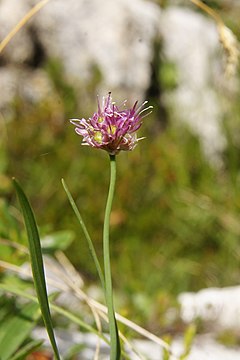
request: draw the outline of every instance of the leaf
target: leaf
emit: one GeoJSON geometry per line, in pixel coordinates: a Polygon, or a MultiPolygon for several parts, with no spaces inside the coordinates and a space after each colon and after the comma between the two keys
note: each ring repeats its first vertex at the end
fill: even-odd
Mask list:
{"type": "Polygon", "coordinates": [[[49,306],[46,287],[45,277],[40,239],[34,215],[28,200],[24,192],[17,181],[13,178],[13,183],[17,193],[19,201],[21,206],[26,228],[28,237],[30,256],[34,283],[38,299],[42,315],[49,337],[56,359],[60,360],[60,357],[55,338],[54,334],[52,321],[49,306]]]}
{"type": "Polygon", "coordinates": [[[12,360],[25,360],[27,355],[31,354],[34,351],[40,348],[44,341],[42,340],[33,340],[31,341],[20,349],[11,359],[12,360]]]}
{"type": "Polygon", "coordinates": [[[28,336],[29,336],[30,332],[35,325],[36,321],[40,316],[39,305],[31,302],[26,305],[16,312],[16,314],[10,316],[6,316],[4,320],[1,321],[0,332],[0,338],[1,360],[5,360],[12,359],[12,355],[19,349],[19,347],[28,336]]]}
{"type": "Polygon", "coordinates": [[[62,184],[67,195],[70,203],[75,214],[81,227],[84,234],[92,257],[100,279],[103,290],[105,290],[105,282],[103,273],[94,247],[93,242],[91,238],[84,222],[80,213],[72,196],[63,178],[62,180],[62,184]]]}
{"type": "MultiPolygon", "coordinates": [[[[10,313],[14,310],[15,304],[13,300],[8,298],[7,296],[1,295],[0,298],[0,325],[4,321],[4,317],[5,319],[9,314],[10,313]]],[[[1,336],[1,326],[0,327],[0,338],[1,336]]]]}
{"type": "Polygon", "coordinates": [[[41,239],[42,251],[45,254],[53,253],[58,250],[62,251],[66,250],[73,240],[75,234],[71,231],[60,231],[48,235],[44,237],[41,239]]]}

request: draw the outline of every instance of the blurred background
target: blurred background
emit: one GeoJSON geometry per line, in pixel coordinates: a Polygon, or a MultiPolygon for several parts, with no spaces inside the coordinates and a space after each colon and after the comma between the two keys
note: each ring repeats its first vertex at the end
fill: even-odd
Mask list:
{"type": "MultiPolygon", "coordinates": [[[[71,245],[64,251],[89,284],[98,284],[98,278],[84,239],[61,184],[61,178],[65,179],[89,229],[100,257],[102,252],[102,226],[109,174],[107,153],[81,146],[81,138],[75,134],[70,118],[89,118],[96,109],[96,97],[111,91],[113,98],[119,105],[127,98],[129,107],[136,101],[148,100],[154,107],[152,114],[145,119],[139,135],[146,137],[133,152],[119,154],[117,158],[118,178],[111,222],[111,247],[114,284],[118,311],[160,335],[172,326],[166,311],[176,303],[176,296],[183,291],[195,291],[207,287],[221,287],[239,284],[240,272],[239,262],[240,254],[240,176],[240,139],[239,68],[232,62],[230,72],[226,75],[227,59],[219,39],[216,23],[212,18],[189,1],[165,0],[154,1],[134,0],[50,0],[46,6],[21,29],[0,55],[0,81],[1,85],[0,108],[0,238],[27,244],[21,216],[11,182],[13,176],[19,180],[28,195],[34,209],[42,237],[62,230],[72,240],[71,245]]],[[[32,0],[0,0],[0,41],[4,38],[12,28],[36,3],[32,0]]],[[[216,12],[239,39],[240,2],[236,0],[204,0],[216,12]]],[[[27,259],[17,252],[0,245],[1,259],[19,264],[27,259]]]]}

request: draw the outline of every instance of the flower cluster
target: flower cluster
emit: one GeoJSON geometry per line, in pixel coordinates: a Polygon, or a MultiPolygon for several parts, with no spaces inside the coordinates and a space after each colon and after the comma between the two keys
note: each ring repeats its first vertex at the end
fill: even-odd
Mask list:
{"type": "Polygon", "coordinates": [[[143,117],[149,114],[144,112],[152,108],[151,106],[145,107],[147,100],[141,106],[137,107],[137,101],[131,109],[125,108],[126,102],[124,102],[124,106],[121,110],[112,100],[110,92],[107,97],[103,97],[103,102],[101,107],[98,99],[98,111],[94,113],[92,117],[87,120],[85,119],[70,119],[71,123],[76,126],[75,130],[77,134],[82,136],[83,138],[82,144],[101,149],[106,150],[110,155],[114,155],[118,153],[122,150],[133,150],[141,138],[137,138],[136,132],[141,126],[143,117]]]}

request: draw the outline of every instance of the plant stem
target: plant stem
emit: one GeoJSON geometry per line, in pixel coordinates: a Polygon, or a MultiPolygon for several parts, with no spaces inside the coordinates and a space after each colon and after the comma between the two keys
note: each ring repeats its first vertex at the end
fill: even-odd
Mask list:
{"type": "Polygon", "coordinates": [[[113,294],[111,272],[110,254],[109,241],[109,235],[110,219],[111,211],[116,180],[116,160],[115,155],[110,155],[110,180],[108,196],[105,210],[105,214],[103,232],[103,250],[104,264],[105,286],[105,294],[106,302],[108,310],[109,330],[110,334],[110,360],[119,360],[121,351],[120,346],[117,323],[115,317],[113,301],[113,294]]]}

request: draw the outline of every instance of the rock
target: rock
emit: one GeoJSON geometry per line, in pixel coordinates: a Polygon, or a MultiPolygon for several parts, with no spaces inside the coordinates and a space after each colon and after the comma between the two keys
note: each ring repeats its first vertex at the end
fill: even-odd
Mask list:
{"type": "Polygon", "coordinates": [[[13,101],[17,96],[32,103],[37,103],[45,99],[51,95],[53,95],[53,89],[52,84],[50,80],[45,71],[41,69],[37,69],[34,71],[24,67],[15,67],[12,63],[10,66],[0,67],[0,79],[1,87],[5,90],[1,92],[0,110],[5,119],[7,120],[11,119],[12,113],[12,109],[11,105],[13,101]]]}
{"type": "Polygon", "coordinates": [[[11,114],[11,109],[10,105],[17,93],[18,81],[18,77],[19,75],[17,69],[14,67],[11,66],[7,67],[0,67],[0,80],[1,88],[5,90],[1,92],[0,109],[0,111],[4,114],[11,114]]]}
{"type": "MultiPolygon", "coordinates": [[[[137,99],[141,100],[150,83],[151,71],[150,63],[153,55],[153,42],[158,33],[158,25],[160,13],[160,8],[155,4],[141,0],[117,0],[113,2],[109,0],[102,2],[95,0],[60,0],[56,1],[52,0],[20,30],[13,40],[8,44],[2,55],[7,66],[13,63],[17,68],[20,64],[25,63],[26,68],[33,64],[32,72],[36,72],[36,66],[42,65],[36,57],[40,55],[42,59],[56,59],[62,62],[68,81],[77,88],[93,77],[95,67],[100,71],[102,79],[99,89],[95,92],[103,94],[109,91],[116,91],[120,97],[128,98],[131,103],[137,99]]],[[[0,35],[2,39],[28,10],[34,5],[35,1],[31,0],[21,3],[16,0],[3,0],[0,4],[1,24],[0,35]]],[[[16,84],[19,80],[14,68],[13,73],[16,84]]],[[[29,81],[27,86],[31,87],[32,83],[29,81]]],[[[3,103],[0,99],[0,111],[3,103]]],[[[1,69],[5,71],[5,65],[1,69]]],[[[12,97],[17,94],[13,92],[12,97]]]]}
{"type": "Polygon", "coordinates": [[[236,286],[232,287],[203,289],[196,293],[187,292],[180,295],[178,299],[181,307],[181,317],[184,322],[189,323],[199,318],[213,330],[220,331],[228,330],[239,331],[240,327],[239,318],[240,320],[240,286],[236,286]]]}
{"type": "Polygon", "coordinates": [[[20,82],[21,86],[19,88],[19,95],[23,98],[30,102],[34,103],[38,103],[47,98],[53,95],[54,91],[52,84],[46,72],[40,68],[33,71],[26,70],[20,72],[20,82]]]}
{"type": "MultiPolygon", "coordinates": [[[[226,140],[222,132],[221,125],[223,111],[222,102],[217,84],[217,78],[223,77],[222,71],[222,59],[220,53],[220,45],[216,26],[214,22],[199,14],[187,8],[181,7],[169,7],[162,13],[160,25],[160,30],[163,37],[163,50],[167,60],[175,64],[178,78],[178,86],[172,93],[166,94],[165,99],[167,105],[174,109],[174,117],[189,125],[192,130],[200,137],[205,153],[210,160],[215,163],[219,162],[219,156],[226,146],[226,140]]],[[[228,80],[228,86],[231,86],[231,81],[228,80]]]]}
{"type": "MultiPolygon", "coordinates": [[[[6,64],[13,63],[16,65],[29,61],[33,57],[34,46],[29,30],[29,26],[24,27],[18,32],[7,46],[4,51],[0,56],[8,63],[6,64]]],[[[29,1],[22,2],[17,0],[1,0],[0,5],[0,21],[1,25],[0,30],[0,40],[4,39],[12,29],[30,9],[29,1]]]]}
{"type": "MultiPolygon", "coordinates": [[[[228,348],[216,342],[212,337],[208,335],[198,336],[194,339],[191,349],[190,353],[187,358],[189,360],[238,360],[240,348],[228,348]]],[[[134,344],[138,350],[149,359],[154,360],[164,360],[162,349],[156,344],[152,342],[148,341],[139,340],[135,340],[134,344]]],[[[169,360],[178,360],[184,351],[184,341],[181,337],[173,339],[171,348],[173,354],[169,360]]],[[[132,355],[130,360],[137,360],[139,359],[136,355],[132,355]]]]}
{"type": "Polygon", "coordinates": [[[153,54],[153,39],[157,36],[160,11],[158,6],[150,2],[139,0],[120,0],[99,2],[98,0],[68,0],[70,1],[61,0],[50,2],[38,15],[34,24],[36,28],[37,35],[42,44],[47,57],[56,57],[62,61],[66,72],[73,81],[84,80],[90,76],[94,66],[98,67],[102,76],[104,85],[101,86],[101,91],[106,92],[117,89],[133,96],[142,97],[150,82],[150,64],[153,54]]]}
{"type": "MultiPolygon", "coordinates": [[[[151,1],[137,0],[106,0],[102,2],[98,0],[51,0],[16,36],[3,52],[3,60],[0,77],[11,78],[11,86],[7,88],[6,93],[0,101],[0,111],[11,104],[11,100],[17,93],[19,78],[19,63],[21,66],[20,71],[39,71],[43,60],[55,58],[62,62],[65,74],[68,80],[77,89],[95,77],[96,68],[101,74],[96,93],[102,95],[111,91],[124,100],[126,97],[131,104],[136,98],[140,101],[144,98],[151,81],[151,63],[154,53],[154,41],[161,36],[165,60],[175,64],[178,77],[178,87],[163,96],[166,106],[173,110],[174,119],[187,123],[200,138],[207,157],[214,163],[219,163],[220,159],[219,155],[226,147],[226,140],[221,129],[221,122],[224,111],[222,96],[217,89],[220,82],[226,94],[232,88],[231,81],[222,81],[222,61],[217,31],[214,22],[188,8],[170,6],[163,10],[151,1]],[[7,74],[3,75],[4,70],[7,74]]],[[[17,0],[1,0],[0,5],[0,37],[3,38],[17,22],[36,2],[32,0],[21,2],[17,0]]],[[[30,80],[22,93],[28,97],[33,92],[32,100],[41,99],[41,88],[37,95],[36,89],[31,91],[32,82],[30,80]]]]}

